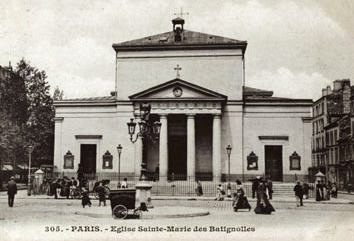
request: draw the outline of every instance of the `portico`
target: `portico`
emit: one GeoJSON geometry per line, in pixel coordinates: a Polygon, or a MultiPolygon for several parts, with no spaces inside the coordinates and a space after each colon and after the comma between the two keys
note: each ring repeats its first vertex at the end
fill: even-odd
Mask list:
{"type": "Polygon", "coordinates": [[[199,175],[209,176],[210,179],[220,178],[221,174],[221,125],[222,107],[227,97],[217,93],[179,79],[175,79],[162,85],[154,87],[129,97],[133,103],[135,116],[139,116],[139,109],[140,103],[149,103],[151,106],[151,113],[152,119],[157,119],[161,122],[160,139],[157,143],[152,143],[148,141],[144,141],[143,145],[136,145],[136,151],[140,153],[137,160],[136,167],[145,161],[149,172],[159,171],[159,178],[175,178],[179,179],[194,178],[199,175]],[[203,129],[201,131],[197,131],[196,126],[203,129]],[[195,150],[202,150],[198,152],[195,150]]]}

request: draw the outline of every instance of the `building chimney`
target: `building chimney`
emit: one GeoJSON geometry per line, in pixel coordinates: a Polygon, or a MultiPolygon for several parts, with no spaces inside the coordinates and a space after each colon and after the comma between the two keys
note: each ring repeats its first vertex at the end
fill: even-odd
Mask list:
{"type": "Polygon", "coordinates": [[[323,88],[322,91],[322,96],[324,96],[328,95],[327,88],[323,88]]]}
{"type": "Polygon", "coordinates": [[[332,93],[332,91],[330,85],[327,85],[327,95],[333,94],[332,93]]]}
{"type": "Polygon", "coordinates": [[[342,81],[340,80],[335,80],[333,83],[334,89],[333,87],[333,91],[339,91],[342,87],[342,81]]]}

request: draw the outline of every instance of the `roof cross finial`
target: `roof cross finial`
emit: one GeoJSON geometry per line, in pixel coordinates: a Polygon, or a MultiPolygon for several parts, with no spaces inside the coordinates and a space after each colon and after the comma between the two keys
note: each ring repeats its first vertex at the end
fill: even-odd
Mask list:
{"type": "Polygon", "coordinates": [[[183,69],[177,64],[177,65],[174,69],[176,72],[176,78],[180,78],[180,74],[179,71],[183,69]]]}
{"type": "Polygon", "coordinates": [[[174,16],[175,14],[178,18],[179,17],[183,18],[184,15],[189,15],[189,13],[187,12],[183,12],[183,8],[181,6],[180,11],[179,13],[174,13],[174,16]]]}

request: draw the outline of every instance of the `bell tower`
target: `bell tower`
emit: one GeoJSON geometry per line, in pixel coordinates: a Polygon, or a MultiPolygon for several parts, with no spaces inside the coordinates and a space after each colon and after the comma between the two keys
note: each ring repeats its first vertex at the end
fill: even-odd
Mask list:
{"type": "Polygon", "coordinates": [[[173,26],[174,38],[175,42],[182,42],[183,38],[184,23],[185,23],[184,19],[178,17],[172,20],[173,26]]]}

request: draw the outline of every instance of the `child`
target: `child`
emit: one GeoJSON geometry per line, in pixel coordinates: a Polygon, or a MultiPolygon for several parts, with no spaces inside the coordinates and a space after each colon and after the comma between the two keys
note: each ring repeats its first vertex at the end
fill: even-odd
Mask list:
{"type": "Polygon", "coordinates": [[[128,188],[127,179],[128,178],[124,178],[122,184],[121,183],[121,188],[128,188]]]}
{"type": "Polygon", "coordinates": [[[224,199],[225,192],[222,185],[220,183],[217,188],[217,197],[214,199],[218,201],[223,201],[224,199]]]}
{"type": "Polygon", "coordinates": [[[82,189],[82,205],[84,209],[87,204],[90,208],[91,207],[91,203],[88,192],[83,186],[82,189]]]}

